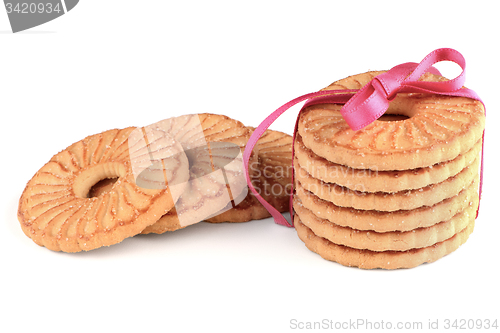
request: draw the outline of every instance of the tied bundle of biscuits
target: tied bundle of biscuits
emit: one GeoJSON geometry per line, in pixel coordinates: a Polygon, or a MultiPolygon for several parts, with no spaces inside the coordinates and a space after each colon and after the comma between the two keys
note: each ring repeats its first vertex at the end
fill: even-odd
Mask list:
{"type": "MultiPolygon", "coordinates": [[[[419,93],[403,93],[396,96],[383,116],[361,130],[352,131],[340,113],[341,104],[320,104],[307,107],[300,115],[294,148],[295,190],[293,206],[295,212],[294,221],[299,237],[309,249],[327,259],[344,265],[367,269],[380,268],[386,269],[409,268],[428,262],[432,262],[454,251],[466,241],[473,230],[479,202],[478,192],[483,130],[485,121],[482,102],[468,98],[419,93]]],[[[335,82],[325,90],[359,89],[383,72],[368,72],[335,82]]],[[[419,80],[430,81],[445,81],[444,77],[427,73],[419,80]]]]}
{"type": "MultiPolygon", "coordinates": [[[[55,251],[73,252],[86,251],[116,244],[127,238],[140,234],[161,233],[177,230],[202,221],[213,222],[243,222],[270,217],[269,213],[247,189],[242,160],[243,151],[254,129],[224,115],[210,114],[193,114],[166,119],[150,126],[110,130],[84,138],[55,155],[29,181],[19,201],[18,218],[23,232],[37,244],[55,251]]],[[[252,184],[268,202],[281,212],[288,210],[291,187],[292,136],[268,129],[260,139],[251,157],[250,170],[252,184]]]]}
{"type": "MultiPolygon", "coordinates": [[[[361,129],[353,131],[342,116],[340,104],[318,104],[308,106],[300,113],[294,143],[291,136],[277,131],[268,130],[261,136],[250,155],[249,167],[244,171],[242,154],[254,129],[226,116],[213,114],[193,114],[166,119],[150,126],[110,130],[86,137],[53,156],[29,181],[19,201],[18,217],[23,232],[37,244],[55,251],[74,252],[91,250],[115,244],[135,235],[174,231],[199,222],[244,222],[272,216],[247,188],[246,171],[258,194],[280,212],[288,211],[291,192],[291,169],[294,168],[293,219],[297,234],[309,249],[327,259],[348,266],[389,269],[408,268],[436,260],[454,251],[466,241],[473,230],[479,202],[480,168],[485,117],[483,103],[474,99],[425,93],[399,93],[391,101],[385,115],[361,129]]],[[[367,72],[335,82],[324,90],[343,90],[360,89],[382,72],[367,72]]],[[[419,80],[434,82],[447,80],[439,74],[425,73],[419,80]]]]}

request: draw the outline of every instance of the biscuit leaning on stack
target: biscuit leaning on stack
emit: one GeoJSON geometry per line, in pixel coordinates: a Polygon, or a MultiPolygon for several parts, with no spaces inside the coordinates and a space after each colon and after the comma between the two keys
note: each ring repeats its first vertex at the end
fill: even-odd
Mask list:
{"type": "Polygon", "coordinates": [[[223,115],[209,114],[192,114],[166,119],[151,126],[156,126],[167,129],[170,134],[184,147],[191,169],[189,182],[187,188],[180,196],[174,207],[153,224],[145,228],[141,233],[145,234],[154,233],[160,234],[169,231],[174,231],[203,220],[211,216],[215,212],[225,209],[229,200],[227,184],[231,184],[232,195],[237,196],[247,187],[243,172],[242,153],[252,132],[240,122],[223,115]],[[203,146],[202,155],[206,158],[205,169],[192,170],[200,154],[192,154],[192,147],[203,146]],[[214,169],[225,170],[224,174],[213,172],[214,169]],[[193,127],[196,123],[195,135],[189,132],[193,127]],[[239,163],[227,163],[238,159],[239,163]],[[206,176],[211,178],[206,181],[206,176]]]}
{"type": "MultiPolygon", "coordinates": [[[[290,135],[277,131],[267,129],[259,139],[254,149],[257,151],[258,160],[249,165],[252,184],[256,190],[264,199],[281,213],[289,211],[290,194],[292,190],[291,186],[292,162],[292,146],[293,140],[290,135]]],[[[226,222],[246,222],[251,220],[260,219],[271,217],[271,215],[267,210],[257,199],[253,193],[249,190],[247,195],[243,201],[228,211],[205,221],[213,223],[226,222]]],[[[253,133],[255,128],[249,127],[253,133]]]]}
{"type": "MultiPolygon", "coordinates": [[[[479,200],[478,196],[479,172],[482,137],[485,122],[483,105],[478,101],[466,98],[415,93],[398,95],[391,103],[385,115],[361,130],[352,131],[340,114],[341,105],[325,104],[310,106],[301,113],[294,147],[295,157],[294,161],[296,186],[293,205],[296,214],[294,220],[298,235],[310,250],[319,254],[324,258],[348,266],[354,266],[367,269],[378,268],[390,269],[414,267],[426,262],[432,262],[452,252],[465,242],[473,230],[479,200]]],[[[367,72],[332,83],[326,90],[359,89],[381,72],[367,72]]],[[[446,78],[426,73],[420,80],[441,81],[446,78]]]]}
{"type": "MultiPolygon", "coordinates": [[[[254,187],[262,197],[280,212],[287,212],[289,208],[289,199],[291,187],[292,137],[284,133],[267,129],[264,134],[260,137],[254,149],[256,157],[250,164],[250,174],[254,187]]],[[[214,216],[204,216],[203,220],[212,223],[230,222],[235,223],[267,218],[271,215],[250,190],[243,200],[236,204],[232,202],[232,208],[214,216]]],[[[159,221],[143,230],[142,234],[155,233],[159,234],[180,229],[188,225],[180,225],[178,211],[174,208],[163,216],[159,221]]],[[[251,127],[245,127],[245,140],[239,142],[242,153],[248,140],[255,128],[251,127]]],[[[217,131],[218,141],[233,142],[234,140],[217,131]]],[[[208,142],[214,142],[217,140],[209,135],[209,128],[202,124],[208,142]]],[[[186,211],[194,213],[197,208],[185,206],[186,211]]],[[[230,119],[226,116],[211,115],[211,117],[225,118],[230,119]]],[[[195,205],[199,202],[195,201],[191,205],[195,205]]],[[[182,203],[183,197],[178,200],[182,203]]]]}

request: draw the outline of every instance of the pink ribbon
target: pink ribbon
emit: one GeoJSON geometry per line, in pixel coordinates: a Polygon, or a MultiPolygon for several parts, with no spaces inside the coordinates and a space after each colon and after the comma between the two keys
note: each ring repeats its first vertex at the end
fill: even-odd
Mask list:
{"type": "MultiPolygon", "coordinates": [[[[465,80],[465,59],[458,51],[448,48],[442,48],[429,53],[420,63],[405,63],[394,67],[388,71],[375,77],[372,81],[359,90],[328,90],[311,93],[301,96],[283,105],[266,118],[255,130],[248,142],[243,155],[247,182],[250,189],[273,217],[276,223],[284,226],[293,227],[293,219],[289,223],[281,213],[263,199],[257,192],[251,183],[248,171],[248,166],[250,155],[258,140],[269,126],[283,113],[291,107],[303,101],[308,100],[299,112],[295,126],[293,138],[295,142],[295,134],[297,130],[297,123],[301,112],[308,106],[327,103],[344,104],[340,112],[352,130],[356,131],[365,127],[383,115],[387,110],[390,102],[399,93],[426,93],[471,98],[479,101],[484,104],[477,94],[473,91],[463,87],[465,80]],[[453,61],[462,68],[462,73],[452,80],[437,82],[417,81],[426,72],[440,75],[439,71],[432,66],[441,61],[453,61]]],[[[479,195],[481,200],[483,177],[483,148],[481,155],[481,165],[479,195]]],[[[293,218],[293,189],[290,198],[290,214],[293,218]]],[[[484,149],[484,131],[483,133],[483,147],[484,149]]],[[[477,215],[480,211],[478,206],[477,215]]]]}

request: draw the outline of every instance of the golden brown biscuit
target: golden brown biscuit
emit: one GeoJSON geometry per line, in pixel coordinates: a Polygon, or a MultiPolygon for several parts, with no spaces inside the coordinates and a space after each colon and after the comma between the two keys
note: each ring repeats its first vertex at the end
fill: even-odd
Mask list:
{"type": "MultiPolygon", "coordinates": [[[[305,145],[316,154],[332,162],[358,169],[390,170],[405,170],[426,167],[439,163],[452,160],[470,150],[482,137],[485,121],[484,108],[481,102],[467,98],[415,93],[398,95],[391,102],[386,114],[404,115],[407,119],[396,121],[387,121],[377,120],[359,131],[352,131],[340,113],[341,105],[331,104],[314,105],[307,108],[299,115],[298,131],[305,145]]],[[[350,77],[336,82],[323,90],[340,89],[358,89],[382,72],[369,72],[350,77]]],[[[444,78],[427,73],[421,79],[428,81],[442,81],[444,78]]]]}
{"type": "Polygon", "coordinates": [[[466,167],[456,175],[447,179],[440,183],[427,186],[423,188],[390,193],[377,192],[375,193],[364,192],[362,183],[355,185],[359,189],[355,191],[330,183],[326,183],[316,179],[311,176],[295,161],[295,174],[297,182],[307,190],[324,200],[329,201],[338,206],[347,207],[363,210],[398,211],[399,210],[409,210],[425,206],[431,206],[456,195],[464,188],[468,187],[473,181],[478,174],[479,166],[479,158],[477,158],[471,165],[466,167]]]}
{"type": "Polygon", "coordinates": [[[324,219],[341,226],[348,227],[360,230],[372,230],[376,232],[405,231],[432,226],[439,222],[448,220],[464,209],[470,201],[475,201],[478,197],[477,190],[478,192],[479,176],[474,181],[468,188],[464,188],[460,193],[453,197],[444,200],[432,206],[424,206],[411,210],[400,210],[391,212],[387,212],[375,210],[358,210],[347,207],[341,207],[337,206],[332,203],[319,198],[312,193],[306,190],[298,183],[296,187],[296,196],[306,208],[314,212],[317,217],[324,219]]]}
{"type": "Polygon", "coordinates": [[[388,251],[378,252],[367,250],[354,249],[349,247],[333,243],[326,239],[316,235],[306,226],[302,223],[296,214],[293,221],[299,237],[305,244],[308,249],[318,254],[326,260],[334,261],[345,266],[358,267],[364,269],[373,269],[378,268],[387,269],[412,268],[425,263],[433,262],[456,250],[467,241],[474,228],[474,219],[465,229],[446,240],[428,247],[403,251],[388,251]]]}
{"type": "Polygon", "coordinates": [[[465,208],[450,219],[436,224],[429,227],[419,228],[403,232],[380,232],[360,230],[340,226],[325,219],[318,218],[313,212],[304,207],[298,197],[294,198],[294,209],[301,222],[314,232],[315,235],[327,239],[333,243],[359,249],[365,249],[378,252],[383,251],[404,251],[417,248],[421,248],[430,246],[445,240],[451,237],[462,230],[474,220],[479,200],[476,196],[474,201],[471,201],[465,208]]]}
{"type": "Polygon", "coordinates": [[[162,145],[170,149],[170,155],[163,155],[166,169],[155,170],[151,169],[150,175],[159,175],[160,177],[145,180],[155,187],[149,189],[139,186],[136,182],[143,179],[141,175],[134,174],[132,161],[139,161],[148,156],[148,151],[154,151],[154,147],[142,144],[140,138],[133,142],[129,141],[129,136],[136,128],[127,128],[122,130],[117,129],[90,136],[73,144],[56,155],[34,175],[27,185],[19,201],[18,217],[24,233],[36,243],[55,251],[74,252],[93,249],[118,243],[124,239],[138,234],[147,226],[153,223],[162,215],[173,207],[183,183],[187,180],[187,159],[182,152],[182,147],[170,137],[166,137],[161,133],[148,131],[149,135],[160,141],[162,145]],[[108,190],[94,197],[88,197],[89,189],[96,183],[105,178],[117,178],[108,190]],[[165,184],[169,181],[178,184],[176,192],[165,184]]]}
{"type": "Polygon", "coordinates": [[[396,171],[382,171],[366,169],[357,169],[327,161],[327,160],[315,154],[304,145],[300,136],[297,133],[295,143],[295,154],[299,164],[313,177],[327,183],[334,183],[352,190],[356,190],[356,184],[362,184],[363,192],[396,192],[405,190],[418,189],[433,184],[439,183],[457,174],[474,161],[481,151],[482,143],[482,139],[475,144],[472,149],[450,161],[444,162],[427,167],[410,170],[396,171]]]}

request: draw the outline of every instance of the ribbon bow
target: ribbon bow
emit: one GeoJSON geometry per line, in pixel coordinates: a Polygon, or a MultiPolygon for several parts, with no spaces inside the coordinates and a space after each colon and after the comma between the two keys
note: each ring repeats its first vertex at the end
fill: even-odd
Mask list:
{"type": "MultiPolygon", "coordinates": [[[[312,105],[329,103],[344,104],[340,111],[350,128],[355,131],[364,128],[384,114],[388,109],[390,101],[394,99],[398,93],[426,93],[471,98],[479,101],[484,104],[474,91],[463,87],[465,80],[465,59],[458,51],[448,48],[436,49],[429,54],[419,63],[405,63],[394,67],[388,71],[377,76],[360,90],[326,90],[307,94],[299,97],[283,105],[266,118],[255,130],[249,140],[243,155],[247,182],[250,189],[258,199],[270,213],[278,224],[293,227],[293,218],[291,224],[273,207],[260,196],[251,183],[248,171],[248,166],[250,155],[258,140],[269,126],[283,113],[294,105],[304,100],[308,100],[299,112],[298,120],[301,112],[307,107],[312,105]],[[436,82],[419,81],[420,77],[427,72],[440,76],[440,73],[433,65],[441,61],[453,61],[462,68],[462,73],[452,80],[436,82]]],[[[480,186],[479,194],[481,198],[483,172],[483,157],[481,163],[480,186]]],[[[293,190],[290,197],[290,213],[293,217],[292,199],[293,195],[293,190]]],[[[297,127],[296,123],[294,133],[294,141],[297,127]]],[[[483,133],[483,146],[484,144],[484,131],[483,133]]]]}

